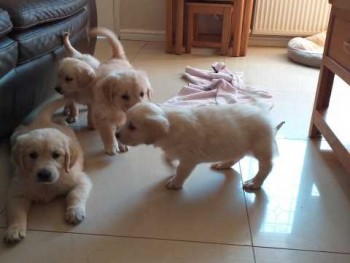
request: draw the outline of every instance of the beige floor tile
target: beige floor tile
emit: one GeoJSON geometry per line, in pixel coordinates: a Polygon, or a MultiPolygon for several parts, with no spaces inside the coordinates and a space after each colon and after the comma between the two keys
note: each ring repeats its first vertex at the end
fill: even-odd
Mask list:
{"type": "Polygon", "coordinates": [[[345,263],[350,262],[350,255],[346,254],[326,253],[318,252],[302,251],[275,249],[255,248],[255,257],[257,263],[293,263],[297,262],[308,263],[330,263],[328,262],[345,263]]]}
{"type": "MultiPolygon", "coordinates": [[[[263,186],[262,190],[255,193],[246,193],[249,217],[254,246],[260,246],[336,252],[350,252],[350,206],[349,202],[350,196],[350,183],[349,178],[336,159],[332,152],[328,151],[323,141],[320,147],[318,142],[280,139],[278,143],[280,156],[276,158],[273,170],[263,186]]],[[[248,157],[241,161],[242,176],[244,180],[253,176],[257,170],[257,162],[253,159],[248,157]]]]}
{"type": "Polygon", "coordinates": [[[81,235],[56,233],[52,232],[36,232],[30,231],[26,240],[14,247],[8,247],[0,242],[0,259],[2,263],[42,262],[60,263],[63,262],[72,262],[76,263],[85,262],[97,263],[101,262],[106,263],[112,262],[125,263],[149,262],[156,263],[200,262],[207,263],[213,262],[228,263],[250,263],[254,262],[252,248],[223,245],[207,244],[188,242],[181,242],[157,240],[129,238],[120,238],[104,236],[81,235]]]}

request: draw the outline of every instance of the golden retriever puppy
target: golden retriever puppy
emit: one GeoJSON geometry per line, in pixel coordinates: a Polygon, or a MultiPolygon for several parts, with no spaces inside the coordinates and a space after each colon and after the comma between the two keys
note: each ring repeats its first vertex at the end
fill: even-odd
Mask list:
{"type": "Polygon", "coordinates": [[[86,202],[92,185],[88,177],[83,171],[83,153],[79,143],[73,131],[65,125],[55,123],[51,121],[51,116],[56,110],[64,105],[64,100],[60,99],[47,104],[40,112],[37,118],[31,124],[18,127],[12,136],[12,157],[15,168],[14,175],[8,193],[6,207],[6,211],[8,227],[4,238],[5,242],[13,243],[22,240],[26,235],[27,215],[32,202],[48,202],[58,196],[66,195],[66,205],[65,218],[68,223],[76,224],[82,221],[86,215],[86,202]]]}
{"type": "Polygon", "coordinates": [[[69,33],[65,33],[63,37],[63,41],[66,53],[69,57],[63,59],[59,62],[58,69],[58,85],[55,89],[66,98],[66,104],[64,112],[67,116],[67,122],[72,123],[78,121],[79,113],[78,104],[88,105],[88,125],[92,130],[93,126],[91,115],[92,92],[91,88],[94,82],[96,76],[95,72],[100,65],[100,61],[88,54],[82,54],[72,46],[69,40],[69,33]]]}
{"type": "Polygon", "coordinates": [[[91,31],[91,35],[98,35],[105,36],[109,42],[112,48],[112,58],[101,64],[97,71],[96,82],[93,88],[94,97],[93,104],[93,120],[95,125],[101,136],[104,146],[105,154],[113,155],[118,152],[123,152],[127,151],[127,147],[119,143],[116,139],[115,134],[116,130],[124,124],[125,120],[125,111],[134,105],[142,101],[146,96],[150,99],[152,90],[149,80],[145,72],[134,69],[126,57],[123,47],[115,34],[110,30],[103,28],[96,28],[91,31]]]}
{"type": "Polygon", "coordinates": [[[267,115],[257,106],[237,104],[199,107],[188,109],[161,107],[151,103],[139,103],[127,111],[127,122],[117,135],[118,139],[125,145],[134,146],[141,144],[151,144],[163,150],[167,161],[179,160],[179,164],[175,176],[168,181],[166,187],[170,189],[180,189],[196,165],[200,163],[213,162],[212,169],[228,169],[247,154],[252,154],[259,162],[259,170],[254,178],[244,183],[245,189],[259,189],[272,168],[273,150],[275,146],[275,130],[271,125],[267,115]]]}

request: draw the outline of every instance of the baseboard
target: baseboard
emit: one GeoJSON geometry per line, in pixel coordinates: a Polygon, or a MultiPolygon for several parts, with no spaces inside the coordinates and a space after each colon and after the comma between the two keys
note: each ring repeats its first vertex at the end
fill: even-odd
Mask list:
{"type": "MultiPolygon", "coordinates": [[[[152,41],[165,41],[165,31],[140,30],[138,29],[119,29],[119,37],[124,40],[152,41]]],[[[249,46],[255,46],[278,47],[287,47],[288,41],[295,36],[277,36],[255,35],[251,35],[249,38],[249,46]]]]}
{"type": "Polygon", "coordinates": [[[147,30],[129,29],[120,29],[119,32],[119,37],[124,40],[130,40],[149,41],[165,41],[165,31],[155,31],[147,30]]]}
{"type": "Polygon", "coordinates": [[[256,46],[275,47],[287,47],[287,45],[290,39],[291,39],[295,36],[276,36],[256,35],[251,35],[249,38],[249,46],[256,46]]]}

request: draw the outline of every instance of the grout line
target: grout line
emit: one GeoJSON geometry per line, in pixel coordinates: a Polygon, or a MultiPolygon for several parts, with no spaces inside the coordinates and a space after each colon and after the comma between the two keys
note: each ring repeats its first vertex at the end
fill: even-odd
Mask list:
{"type": "MultiPolygon", "coordinates": [[[[239,244],[227,243],[218,242],[204,241],[198,241],[182,239],[176,239],[158,238],[154,237],[136,236],[119,235],[107,234],[84,233],[82,232],[70,232],[60,231],[48,230],[32,229],[28,228],[27,231],[34,232],[52,233],[63,234],[69,234],[86,236],[101,237],[121,238],[136,239],[154,240],[157,241],[179,242],[190,243],[204,244],[219,245],[231,246],[246,247],[253,247],[250,245],[239,244]]],[[[5,229],[7,227],[1,227],[0,225],[0,230],[1,228],[5,229]]]]}
{"type": "Polygon", "coordinates": [[[275,247],[261,246],[253,246],[256,248],[268,249],[281,250],[295,251],[304,252],[309,252],[322,253],[337,254],[346,255],[350,255],[350,252],[339,252],[323,250],[315,250],[311,249],[309,250],[305,249],[291,248],[275,247]]]}
{"type": "Polygon", "coordinates": [[[133,57],[130,61],[131,62],[133,62],[136,58],[146,46],[148,42],[144,42],[140,49],[138,51],[133,57]]]}
{"type": "MultiPolygon", "coordinates": [[[[243,247],[250,248],[248,247],[255,248],[269,249],[280,250],[296,251],[305,252],[326,253],[333,254],[350,255],[350,252],[340,252],[324,250],[305,249],[291,248],[275,247],[263,246],[259,246],[239,244],[219,242],[202,241],[198,241],[181,239],[177,239],[157,238],[153,237],[135,236],[120,235],[104,234],[85,233],[79,232],[68,232],[60,231],[46,230],[32,229],[28,228],[27,231],[34,232],[52,233],[63,234],[67,234],[87,236],[100,237],[122,238],[135,239],[153,240],[157,241],[178,242],[190,243],[203,244],[222,245],[229,246],[243,247]]],[[[0,226],[0,229],[6,229],[6,227],[0,226]]],[[[255,253],[254,258],[255,260],[255,253]]]]}
{"type": "MultiPolygon", "coordinates": [[[[253,237],[251,226],[251,223],[249,215],[248,206],[247,202],[246,193],[242,186],[242,189],[244,197],[244,201],[246,212],[248,224],[250,237],[252,246],[251,245],[252,249],[254,262],[256,263],[256,258],[254,246],[253,237]]],[[[239,161],[239,165],[241,173],[240,172],[242,182],[243,184],[243,180],[241,164],[239,161]]]]}

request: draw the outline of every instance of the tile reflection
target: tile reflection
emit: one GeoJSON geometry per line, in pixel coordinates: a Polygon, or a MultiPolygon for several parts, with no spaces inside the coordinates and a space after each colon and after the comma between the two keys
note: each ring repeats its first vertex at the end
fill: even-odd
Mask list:
{"type": "Polygon", "coordinates": [[[320,197],[320,194],[315,184],[312,185],[311,196],[314,197],[320,197]]]}
{"type": "MultiPolygon", "coordinates": [[[[277,157],[279,163],[281,159],[287,160],[284,163],[283,176],[273,176],[273,180],[267,179],[263,187],[267,194],[268,192],[268,199],[265,205],[265,210],[264,219],[262,217],[259,232],[265,233],[288,234],[292,233],[294,219],[295,217],[297,203],[304,160],[306,147],[306,143],[302,143],[302,150],[299,143],[288,145],[288,151],[283,151],[283,158],[277,157]]],[[[257,161],[252,158],[245,158],[242,170],[246,168],[248,169],[242,173],[246,175],[254,175],[257,171],[257,161]]],[[[253,194],[246,194],[247,198],[250,202],[254,203],[255,195],[253,194]]],[[[276,164],[274,170],[278,169],[276,164]]],[[[282,174],[282,170],[279,172],[282,174]]]]}
{"type": "MultiPolygon", "coordinates": [[[[247,207],[254,245],[296,249],[316,250],[340,252],[350,252],[349,238],[350,234],[350,202],[350,182],[348,176],[332,152],[326,151],[319,145],[323,142],[307,140],[303,141],[278,139],[278,146],[281,154],[274,161],[274,168],[260,191],[252,193],[246,193],[247,207]]],[[[253,177],[257,169],[257,162],[251,158],[245,158],[241,163],[243,181],[253,177]]]]}

